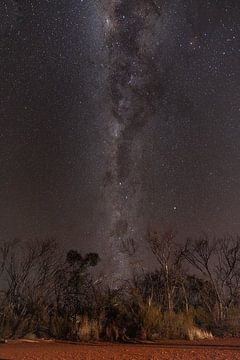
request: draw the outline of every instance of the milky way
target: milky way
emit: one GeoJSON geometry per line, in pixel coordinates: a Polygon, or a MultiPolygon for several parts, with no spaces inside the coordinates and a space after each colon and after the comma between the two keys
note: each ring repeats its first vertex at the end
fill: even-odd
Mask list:
{"type": "MultiPolygon", "coordinates": [[[[201,8],[195,3],[190,3],[179,1],[131,1],[117,1],[111,2],[105,1],[104,6],[104,32],[108,54],[108,75],[105,80],[109,92],[105,103],[110,105],[108,117],[108,128],[106,154],[108,158],[108,168],[104,178],[109,215],[109,224],[111,231],[111,241],[116,259],[122,264],[124,260],[118,250],[122,241],[129,237],[138,238],[144,235],[144,229],[151,220],[161,222],[162,227],[176,226],[175,219],[185,196],[185,192],[177,179],[180,173],[182,178],[187,177],[200,177],[197,181],[201,179],[203,187],[207,186],[208,179],[203,179],[199,172],[205,151],[200,150],[196,157],[191,153],[192,146],[187,143],[200,142],[201,146],[209,147],[208,140],[204,139],[205,132],[197,134],[198,138],[188,139],[177,158],[178,148],[182,146],[179,136],[178,119],[183,121],[182,126],[191,127],[190,120],[194,123],[194,119],[183,119],[188,112],[192,112],[197,103],[196,94],[189,97],[182,92],[176,69],[177,60],[175,56],[179,53],[179,66],[182,62],[181,55],[181,48],[187,46],[190,52],[197,53],[204,45],[202,39],[210,37],[209,26],[218,19],[212,19],[213,12],[217,10],[226,16],[229,8],[220,7],[210,2],[201,8]],[[153,214],[150,218],[144,208],[149,200],[144,196],[149,193],[149,184],[146,188],[146,159],[144,152],[147,147],[147,141],[149,134],[146,130],[157,120],[161,130],[158,150],[151,148],[151,154],[155,159],[154,152],[159,156],[157,163],[162,161],[161,168],[157,170],[158,174],[158,181],[162,181],[162,190],[156,188],[150,192],[151,204],[156,208],[157,190],[160,195],[159,203],[158,220],[153,214]],[[190,162],[192,169],[188,168],[185,151],[189,151],[190,162]],[[170,148],[168,155],[165,150],[159,153],[161,146],[170,148]],[[186,43],[182,44],[182,35],[185,31],[186,43]],[[194,16],[199,12],[200,21],[194,16]],[[166,125],[169,129],[166,135],[165,130],[166,125]],[[194,169],[197,163],[197,176],[194,169]],[[172,132],[171,141],[169,136],[172,132]]],[[[204,162],[211,167],[210,152],[204,162]]],[[[151,174],[155,174],[157,169],[153,169],[151,174]]],[[[187,78],[187,70],[183,84],[187,78]]],[[[209,67],[211,71],[212,66],[210,61],[209,67]]],[[[152,178],[148,173],[147,179],[152,178]]],[[[197,206],[202,207],[201,201],[197,206]]],[[[233,41],[230,36],[228,42],[233,41]]]]}
{"type": "Polygon", "coordinates": [[[108,123],[108,135],[109,139],[107,151],[108,157],[108,168],[105,175],[105,188],[109,206],[110,232],[111,241],[116,260],[123,264],[124,258],[120,256],[121,241],[138,236],[138,227],[142,220],[139,211],[139,205],[142,200],[142,181],[140,168],[141,164],[143,145],[142,130],[154,113],[154,99],[156,88],[155,76],[156,76],[154,36],[155,29],[154,24],[161,19],[160,8],[155,8],[151,2],[141,1],[113,1],[105,3],[105,34],[108,51],[108,74],[107,78],[108,98],[110,105],[108,123]]]}
{"type": "Polygon", "coordinates": [[[165,1],[51,0],[3,0],[0,4],[0,50],[1,54],[0,85],[0,235],[5,239],[53,236],[66,244],[87,251],[98,251],[103,258],[113,258],[116,273],[124,263],[124,257],[119,250],[122,241],[132,236],[145,250],[144,236],[148,225],[178,230],[179,239],[205,231],[212,233],[240,232],[240,165],[239,117],[240,111],[240,4],[238,0],[173,0],[165,1]]]}

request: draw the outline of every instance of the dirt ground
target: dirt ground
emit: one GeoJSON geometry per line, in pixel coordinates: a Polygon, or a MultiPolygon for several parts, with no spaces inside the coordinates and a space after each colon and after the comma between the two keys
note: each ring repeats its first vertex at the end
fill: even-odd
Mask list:
{"type": "Polygon", "coordinates": [[[208,360],[212,359],[221,360],[231,360],[240,359],[240,339],[226,339],[224,340],[200,341],[196,342],[176,341],[178,342],[168,341],[164,341],[157,344],[108,344],[104,343],[92,344],[79,344],[49,341],[10,341],[6,344],[0,344],[0,360],[65,360],[145,360],[208,360]]]}

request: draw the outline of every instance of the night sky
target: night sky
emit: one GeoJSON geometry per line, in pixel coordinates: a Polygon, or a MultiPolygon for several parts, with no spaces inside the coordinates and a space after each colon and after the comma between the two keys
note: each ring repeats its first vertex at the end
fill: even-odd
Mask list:
{"type": "Polygon", "coordinates": [[[98,0],[2,0],[0,6],[0,50],[1,54],[0,85],[0,235],[4,239],[54,236],[68,247],[73,246],[83,251],[98,251],[100,255],[113,257],[118,267],[124,260],[118,249],[122,240],[132,237],[141,243],[148,225],[162,229],[171,228],[178,230],[180,240],[188,235],[197,235],[202,231],[216,234],[240,232],[240,2],[236,0],[158,0],[154,1],[98,0]]]}

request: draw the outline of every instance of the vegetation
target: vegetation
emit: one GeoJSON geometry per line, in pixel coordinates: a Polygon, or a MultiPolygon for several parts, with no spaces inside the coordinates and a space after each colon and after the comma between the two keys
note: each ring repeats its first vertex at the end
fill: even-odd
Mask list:
{"type": "Polygon", "coordinates": [[[98,340],[127,341],[166,338],[182,338],[189,339],[211,337],[211,334],[221,336],[240,336],[240,285],[240,237],[227,236],[210,240],[207,234],[195,239],[188,239],[180,247],[176,242],[176,233],[170,231],[162,233],[148,231],[147,242],[156,261],[155,269],[145,271],[139,264],[136,243],[132,240],[123,243],[122,250],[129,259],[133,272],[128,280],[124,280],[119,288],[110,288],[107,278],[97,278],[97,268],[93,273],[91,269],[97,266],[100,260],[97,254],[89,253],[84,256],[74,249],[64,254],[54,239],[4,242],[0,246],[0,275],[1,279],[0,306],[0,333],[2,338],[31,337],[39,337],[65,339],[80,341],[98,340]]]}

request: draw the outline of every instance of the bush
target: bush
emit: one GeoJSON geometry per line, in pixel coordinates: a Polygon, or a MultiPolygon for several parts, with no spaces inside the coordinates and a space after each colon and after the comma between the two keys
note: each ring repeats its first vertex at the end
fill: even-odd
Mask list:
{"type": "Polygon", "coordinates": [[[160,308],[154,305],[142,304],[141,308],[142,312],[142,338],[151,340],[157,337],[159,337],[160,331],[161,333],[161,328],[163,325],[163,316],[160,308]]]}
{"type": "Polygon", "coordinates": [[[73,328],[72,323],[68,317],[65,317],[56,313],[51,317],[50,328],[50,333],[51,337],[59,339],[70,339],[75,340],[73,328]]]}
{"type": "Polygon", "coordinates": [[[165,312],[163,316],[163,326],[161,330],[161,337],[172,339],[187,339],[188,335],[189,329],[193,327],[193,317],[191,313],[186,313],[182,312],[178,313],[171,313],[165,312]]]}
{"type": "Polygon", "coordinates": [[[77,330],[77,338],[81,341],[98,340],[100,339],[101,329],[101,324],[99,324],[98,320],[93,319],[89,319],[89,317],[85,315],[86,316],[78,317],[76,324],[77,330]]]}
{"type": "Polygon", "coordinates": [[[212,339],[213,337],[212,333],[198,328],[194,326],[193,326],[189,328],[187,332],[187,339],[190,340],[199,340],[208,339],[212,339]]]}

